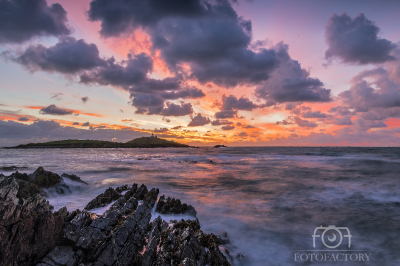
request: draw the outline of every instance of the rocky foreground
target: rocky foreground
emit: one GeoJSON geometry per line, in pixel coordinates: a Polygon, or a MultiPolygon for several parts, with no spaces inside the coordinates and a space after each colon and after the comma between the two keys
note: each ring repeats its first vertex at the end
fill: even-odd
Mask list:
{"type": "Polygon", "coordinates": [[[197,219],[166,222],[159,216],[151,221],[152,211],[165,214],[170,213],[179,214],[183,213],[195,216],[197,211],[191,206],[183,203],[178,199],[158,197],[159,189],[148,190],[145,185],[122,186],[115,189],[109,188],[87,204],[84,209],[70,212],[64,207],[55,212],[45,197],[50,190],[59,194],[68,193],[71,188],[70,182],[66,185],[65,178],[86,186],[85,182],[75,175],[64,174],[61,176],[39,167],[35,172],[29,175],[16,172],[9,176],[0,175],[0,265],[25,266],[25,265],[60,266],[147,265],[177,265],[181,266],[231,265],[218,246],[229,241],[213,234],[204,234],[197,219]],[[98,215],[89,211],[113,203],[103,215],[98,215]]]}

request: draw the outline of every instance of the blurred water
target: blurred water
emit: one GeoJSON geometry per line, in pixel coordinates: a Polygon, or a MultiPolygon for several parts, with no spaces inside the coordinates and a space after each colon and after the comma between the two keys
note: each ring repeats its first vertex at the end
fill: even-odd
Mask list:
{"type": "MultiPolygon", "coordinates": [[[[70,210],[84,207],[90,200],[110,186],[137,183],[160,188],[160,195],[176,197],[195,207],[203,230],[219,234],[220,229],[226,231],[231,242],[227,247],[234,258],[239,252],[246,257],[243,261],[234,259],[235,265],[378,265],[400,265],[400,148],[298,147],[270,147],[242,148],[159,149],[56,149],[0,150],[0,167],[13,165],[27,167],[19,172],[31,173],[39,166],[59,174],[65,173],[76,174],[89,183],[88,189],[83,192],[77,191],[70,195],[48,199],[57,209],[65,205],[70,210]],[[362,250],[371,254],[371,262],[315,262],[295,261],[295,254],[303,250],[314,250],[312,235],[316,226],[332,225],[348,227],[352,235],[350,250],[362,250]],[[145,158],[151,160],[137,160],[145,158]]],[[[349,249],[344,240],[339,249],[349,249]]],[[[319,246],[315,249],[325,248],[317,238],[319,246]]],[[[2,171],[6,176],[12,172],[2,171]]]]}

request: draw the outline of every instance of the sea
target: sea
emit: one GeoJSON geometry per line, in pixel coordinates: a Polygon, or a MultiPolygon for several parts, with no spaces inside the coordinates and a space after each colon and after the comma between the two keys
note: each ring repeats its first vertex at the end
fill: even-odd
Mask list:
{"type": "MultiPolygon", "coordinates": [[[[22,168],[18,172],[32,173],[39,166],[59,174],[76,174],[88,183],[87,187],[62,196],[51,194],[48,199],[56,211],[65,205],[69,211],[84,208],[89,201],[109,187],[115,187],[127,184],[144,184],[149,188],[160,188],[160,194],[176,198],[195,207],[202,231],[221,235],[230,242],[220,247],[225,253],[228,249],[230,261],[235,265],[400,265],[400,148],[348,147],[235,147],[221,148],[201,147],[196,148],[112,149],[0,149],[0,167],[15,165],[22,168]]],[[[162,218],[169,219],[194,218],[185,215],[171,215],[162,218]]],[[[6,176],[13,172],[0,170],[6,176]]],[[[98,209],[99,214],[105,210],[98,209]]]]}

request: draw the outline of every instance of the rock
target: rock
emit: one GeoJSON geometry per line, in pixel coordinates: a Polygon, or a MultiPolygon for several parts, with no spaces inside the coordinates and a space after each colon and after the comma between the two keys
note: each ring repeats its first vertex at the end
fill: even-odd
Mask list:
{"type": "MultiPolygon", "coordinates": [[[[175,221],[172,226],[166,222],[159,216],[151,222],[152,212],[156,204],[159,190],[153,188],[149,190],[142,184],[139,188],[136,183],[130,187],[126,185],[115,189],[109,188],[90,202],[84,210],[77,210],[70,212],[64,207],[51,214],[51,207],[43,196],[28,189],[28,182],[14,177],[6,177],[0,174],[0,265],[17,265],[26,266],[30,265],[49,266],[83,266],[112,265],[124,266],[133,265],[152,266],[171,265],[222,266],[230,264],[219,248],[219,243],[223,242],[219,236],[202,233],[199,220],[175,221]],[[89,208],[112,202],[116,200],[102,216],[90,212],[89,208]],[[21,193],[20,183],[25,187],[21,193]],[[125,191],[124,195],[120,194],[125,191]]],[[[188,205],[181,203],[179,199],[160,197],[164,202],[163,208],[167,211],[183,212],[189,210],[188,205]]],[[[36,176],[32,176],[34,181],[36,176]]]]}
{"type": "Polygon", "coordinates": [[[116,191],[111,187],[110,187],[103,193],[99,195],[94,199],[87,204],[85,208],[87,210],[89,210],[105,206],[105,205],[110,203],[115,200],[119,199],[122,195],[116,191]]]}
{"type": "Polygon", "coordinates": [[[188,214],[194,216],[195,218],[197,213],[195,210],[193,206],[185,204],[184,202],[183,205],[179,199],[172,198],[168,197],[165,201],[165,197],[164,195],[159,198],[156,208],[156,212],[158,212],[162,214],[188,214]]]}
{"type": "Polygon", "coordinates": [[[70,180],[82,183],[88,185],[88,183],[82,180],[80,180],[82,179],[74,174],[68,174],[64,173],[60,176],[62,177],[70,179],[70,180]]]}
{"type": "Polygon", "coordinates": [[[26,195],[22,192],[17,179],[14,177],[2,177],[0,180],[0,265],[34,265],[59,243],[64,222],[62,217],[51,213],[52,208],[43,196],[39,194],[26,195]]]}
{"type": "Polygon", "coordinates": [[[33,181],[37,186],[41,187],[46,188],[57,185],[57,184],[61,183],[62,179],[58,174],[49,171],[45,171],[43,167],[39,167],[32,175],[34,176],[33,181]]]}

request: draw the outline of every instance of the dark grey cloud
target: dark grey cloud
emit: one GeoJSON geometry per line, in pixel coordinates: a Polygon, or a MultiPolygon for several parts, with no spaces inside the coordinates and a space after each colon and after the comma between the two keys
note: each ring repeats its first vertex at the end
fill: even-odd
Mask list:
{"type": "Polygon", "coordinates": [[[306,120],[304,120],[298,117],[294,117],[294,120],[297,125],[301,127],[317,127],[317,124],[313,122],[306,120]]]}
{"type": "Polygon", "coordinates": [[[257,86],[256,91],[257,96],[266,100],[268,106],[273,104],[293,102],[327,102],[332,100],[331,90],[325,88],[323,82],[316,78],[312,78],[307,70],[303,69],[298,61],[291,59],[288,53],[288,46],[281,43],[277,45],[278,56],[280,59],[279,67],[272,73],[270,78],[265,82],[257,86]]]}
{"type": "Polygon", "coordinates": [[[256,52],[247,48],[251,41],[251,22],[244,20],[238,16],[229,1],[198,1],[194,0],[182,1],[161,1],[157,0],[145,1],[114,1],[92,0],[89,12],[90,20],[101,21],[101,32],[104,37],[116,36],[126,33],[131,34],[135,28],[142,28],[151,36],[153,48],[161,51],[161,55],[171,70],[176,73],[181,72],[180,64],[187,63],[191,68],[191,78],[197,79],[201,83],[213,82],[216,84],[228,87],[233,87],[239,84],[256,84],[267,79],[270,73],[280,62],[274,49],[260,49],[256,52]]]}
{"type": "Polygon", "coordinates": [[[81,126],[84,127],[89,127],[90,125],[90,123],[89,122],[85,122],[84,124],[83,122],[81,126]]]}
{"type": "Polygon", "coordinates": [[[218,119],[222,119],[231,118],[237,117],[237,110],[222,110],[222,111],[215,113],[215,117],[218,119]]]}
{"type": "Polygon", "coordinates": [[[73,125],[79,125],[79,123],[78,122],[74,122],[73,125]]]}
{"type": "Polygon", "coordinates": [[[73,74],[85,70],[89,70],[105,64],[107,63],[99,57],[99,50],[95,44],[87,44],[83,39],[77,40],[73,37],[62,37],[56,45],[47,48],[40,44],[35,46],[31,45],[21,54],[14,58],[15,61],[25,66],[33,71],[39,70],[51,72],[58,72],[66,74],[73,74]]]}
{"type": "Polygon", "coordinates": [[[228,96],[223,95],[222,98],[222,105],[221,110],[245,110],[250,111],[254,109],[259,107],[259,106],[255,104],[247,98],[243,97],[239,98],[239,99],[232,95],[228,96]]]}
{"type": "Polygon", "coordinates": [[[27,117],[22,117],[18,118],[18,122],[19,121],[26,122],[31,120],[27,117]]]}
{"type": "Polygon", "coordinates": [[[329,112],[334,113],[341,116],[351,115],[355,115],[356,113],[356,112],[352,110],[351,111],[349,107],[341,106],[336,106],[331,108],[330,108],[329,112]]]}
{"type": "Polygon", "coordinates": [[[191,88],[187,88],[179,91],[165,92],[164,92],[160,94],[164,99],[173,100],[181,98],[201,98],[205,96],[204,92],[197,88],[193,87],[191,88]]]}
{"type": "Polygon", "coordinates": [[[66,109],[59,107],[55,106],[57,105],[51,104],[53,105],[50,105],[41,109],[39,112],[41,113],[39,114],[59,115],[70,115],[74,113],[74,112],[75,111],[66,109]]]}
{"type": "Polygon", "coordinates": [[[353,126],[356,131],[364,131],[368,130],[372,128],[384,128],[388,126],[382,121],[377,121],[365,120],[361,118],[359,118],[353,121],[353,126]]]}
{"type": "Polygon", "coordinates": [[[303,119],[304,118],[326,118],[331,116],[326,114],[319,111],[308,111],[302,114],[303,119]]]}
{"type": "Polygon", "coordinates": [[[222,126],[221,129],[226,131],[235,129],[235,126],[231,125],[224,125],[226,126],[222,126]]]}
{"type": "Polygon", "coordinates": [[[168,116],[184,116],[193,113],[192,105],[189,103],[183,103],[183,102],[179,105],[173,103],[167,102],[166,105],[166,107],[162,109],[161,114],[161,115],[168,116]]]}
{"type": "Polygon", "coordinates": [[[218,119],[213,121],[210,123],[214,126],[223,125],[229,125],[233,124],[233,122],[228,120],[222,120],[218,119]]]}
{"type": "Polygon", "coordinates": [[[211,123],[210,119],[208,117],[204,116],[199,113],[195,116],[194,116],[188,125],[189,127],[202,126],[211,123]]]}
{"type": "Polygon", "coordinates": [[[20,43],[28,40],[34,37],[45,36],[58,36],[67,35],[71,32],[66,24],[67,20],[67,13],[61,5],[57,3],[48,6],[46,0],[0,0],[0,43],[20,43]]]}
{"type": "MultiPolygon", "coordinates": [[[[117,62],[113,57],[106,60],[104,66],[89,72],[84,73],[80,77],[80,81],[85,84],[96,83],[102,85],[107,85],[120,86],[126,89],[130,88],[130,86],[138,84],[143,81],[147,81],[147,73],[152,71],[153,67],[153,61],[150,56],[144,53],[139,54],[135,55],[128,54],[128,59],[121,62],[117,62]]],[[[163,85],[154,81],[154,85],[150,84],[146,84],[148,89],[150,86],[157,87],[157,85],[163,85]]]]}
{"type": "Polygon", "coordinates": [[[89,99],[89,97],[87,96],[83,97],[81,97],[81,100],[84,102],[82,103],[86,103],[89,99]]]}
{"type": "Polygon", "coordinates": [[[206,5],[207,1],[197,0],[171,0],[167,1],[159,0],[149,0],[145,1],[137,0],[116,0],[112,1],[102,0],[93,0],[90,4],[90,8],[88,12],[89,18],[92,21],[101,21],[101,34],[104,36],[118,36],[139,27],[153,26],[161,20],[172,16],[179,17],[193,17],[200,16],[207,12],[208,6],[206,5]]]}
{"type": "Polygon", "coordinates": [[[346,116],[342,117],[335,118],[333,121],[333,124],[338,125],[351,125],[353,124],[351,118],[352,117],[346,116]]]}
{"type": "Polygon", "coordinates": [[[345,63],[357,64],[380,63],[395,59],[390,53],[396,46],[395,44],[385,39],[378,38],[379,28],[371,21],[366,18],[364,14],[359,14],[353,19],[345,13],[340,14],[342,15],[333,14],[329,20],[325,30],[325,35],[326,41],[329,47],[325,54],[325,58],[329,60],[336,57],[345,63]]]}

